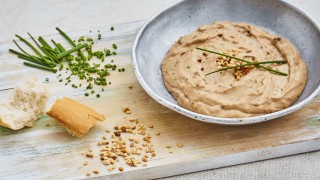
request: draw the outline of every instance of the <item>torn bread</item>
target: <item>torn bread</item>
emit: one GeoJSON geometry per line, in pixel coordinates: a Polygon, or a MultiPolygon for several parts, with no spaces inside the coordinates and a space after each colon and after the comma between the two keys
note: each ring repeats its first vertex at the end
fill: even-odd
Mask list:
{"type": "Polygon", "coordinates": [[[105,117],[94,110],[93,109],[78,102],[69,98],[65,97],[61,99],[57,99],[51,108],[47,113],[47,115],[51,117],[58,122],[64,127],[67,129],[68,133],[74,136],[79,137],[80,137],[86,134],[89,130],[95,124],[97,120],[102,121],[106,118],[105,117]]]}
{"type": "Polygon", "coordinates": [[[20,129],[26,126],[31,128],[35,124],[36,120],[40,119],[41,115],[42,115],[47,102],[49,98],[49,94],[48,90],[47,85],[41,83],[34,79],[27,79],[18,84],[11,95],[9,101],[0,103],[0,125],[7,127],[11,129],[16,130],[20,129]]]}

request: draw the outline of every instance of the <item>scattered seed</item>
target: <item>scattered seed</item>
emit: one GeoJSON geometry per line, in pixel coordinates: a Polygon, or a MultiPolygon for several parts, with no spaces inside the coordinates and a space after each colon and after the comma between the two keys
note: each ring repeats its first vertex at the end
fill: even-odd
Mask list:
{"type": "Polygon", "coordinates": [[[184,145],[182,143],[178,143],[176,144],[178,148],[182,148],[184,145]]]}
{"type": "Polygon", "coordinates": [[[119,171],[123,171],[124,169],[121,165],[118,169],[119,171]]]}
{"type": "Polygon", "coordinates": [[[91,152],[87,152],[86,155],[86,157],[91,158],[95,157],[93,156],[95,155],[91,152]]]}
{"type": "Polygon", "coordinates": [[[99,174],[99,171],[96,169],[92,171],[94,174],[99,174]]]}

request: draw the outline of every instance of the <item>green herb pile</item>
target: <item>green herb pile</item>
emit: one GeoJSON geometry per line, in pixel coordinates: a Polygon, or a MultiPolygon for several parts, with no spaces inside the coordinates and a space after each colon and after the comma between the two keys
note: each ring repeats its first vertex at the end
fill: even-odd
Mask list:
{"type": "MultiPolygon", "coordinates": [[[[54,73],[64,70],[69,74],[64,80],[61,73],[58,76],[59,82],[63,82],[66,85],[70,84],[74,88],[82,87],[82,84],[71,84],[71,77],[76,75],[79,79],[87,82],[85,87],[90,93],[87,92],[83,95],[88,96],[95,93],[93,89],[94,86],[106,86],[112,82],[107,82],[106,76],[109,76],[111,71],[125,72],[125,68],[119,68],[114,64],[114,60],[111,60],[111,64],[102,63],[105,61],[105,57],[117,55],[116,49],[119,47],[115,44],[112,44],[112,49],[105,49],[102,51],[93,51],[91,47],[95,44],[93,39],[82,36],[77,40],[73,40],[63,31],[57,27],[56,30],[72,45],[72,49],[66,50],[62,44],[51,39],[52,47],[43,37],[39,36],[37,40],[29,33],[28,33],[34,45],[25,39],[18,35],[15,35],[19,40],[32,49],[33,53],[32,54],[27,52],[14,40],[13,41],[21,52],[9,48],[9,51],[15,54],[20,58],[24,60],[24,65],[44,70],[50,71],[54,73]],[[97,58],[101,64],[96,61],[94,63],[89,61],[93,58],[97,58]]],[[[99,40],[102,38],[99,29],[97,39],[99,40]]],[[[100,94],[96,94],[96,98],[100,98],[100,94]]],[[[111,27],[111,31],[114,31],[114,27],[111,27]]],[[[104,91],[103,87],[100,91],[104,91]]]]}

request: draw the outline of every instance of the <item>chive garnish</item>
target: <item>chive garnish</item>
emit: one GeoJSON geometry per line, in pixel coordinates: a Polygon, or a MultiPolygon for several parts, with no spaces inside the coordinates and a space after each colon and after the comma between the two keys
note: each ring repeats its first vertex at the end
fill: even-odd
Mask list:
{"type": "Polygon", "coordinates": [[[275,63],[282,64],[287,62],[285,61],[266,61],[264,62],[253,62],[245,64],[244,64],[233,66],[228,67],[219,69],[215,71],[205,74],[206,76],[217,72],[224,71],[230,69],[234,69],[239,67],[243,67],[250,66],[254,65],[254,66],[262,64],[270,64],[275,63]]]}
{"type": "MultiPolygon", "coordinates": [[[[221,53],[220,53],[213,51],[197,47],[196,49],[207,52],[223,56],[227,57],[240,61],[248,63],[252,63],[252,62],[245,60],[235,57],[221,53]]],[[[274,70],[270,68],[263,66],[261,66],[258,64],[254,66],[256,66],[256,67],[267,70],[268,71],[272,72],[279,75],[285,76],[289,75],[285,73],[280,71],[274,70]]]]}

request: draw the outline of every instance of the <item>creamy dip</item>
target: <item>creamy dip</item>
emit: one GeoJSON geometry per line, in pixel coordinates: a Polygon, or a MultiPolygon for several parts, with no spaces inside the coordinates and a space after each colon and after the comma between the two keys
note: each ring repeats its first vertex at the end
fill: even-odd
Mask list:
{"type": "Polygon", "coordinates": [[[177,101],[179,105],[185,108],[198,113],[220,117],[237,118],[250,117],[269,113],[281,110],[287,108],[295,102],[304,90],[307,79],[307,68],[299,53],[292,44],[288,40],[267,32],[256,26],[243,23],[221,22],[215,22],[214,24],[202,26],[195,31],[187,35],[180,38],[170,49],[162,63],[161,67],[164,83],[167,89],[177,101]],[[254,67],[239,78],[235,73],[236,69],[231,69],[207,75],[206,74],[222,68],[218,58],[223,59],[221,56],[195,49],[198,47],[222,53],[229,53],[230,55],[250,61],[260,62],[265,61],[284,60],[288,62],[284,64],[265,64],[264,66],[289,74],[286,76],[275,74],[260,68],[254,67]]]}

